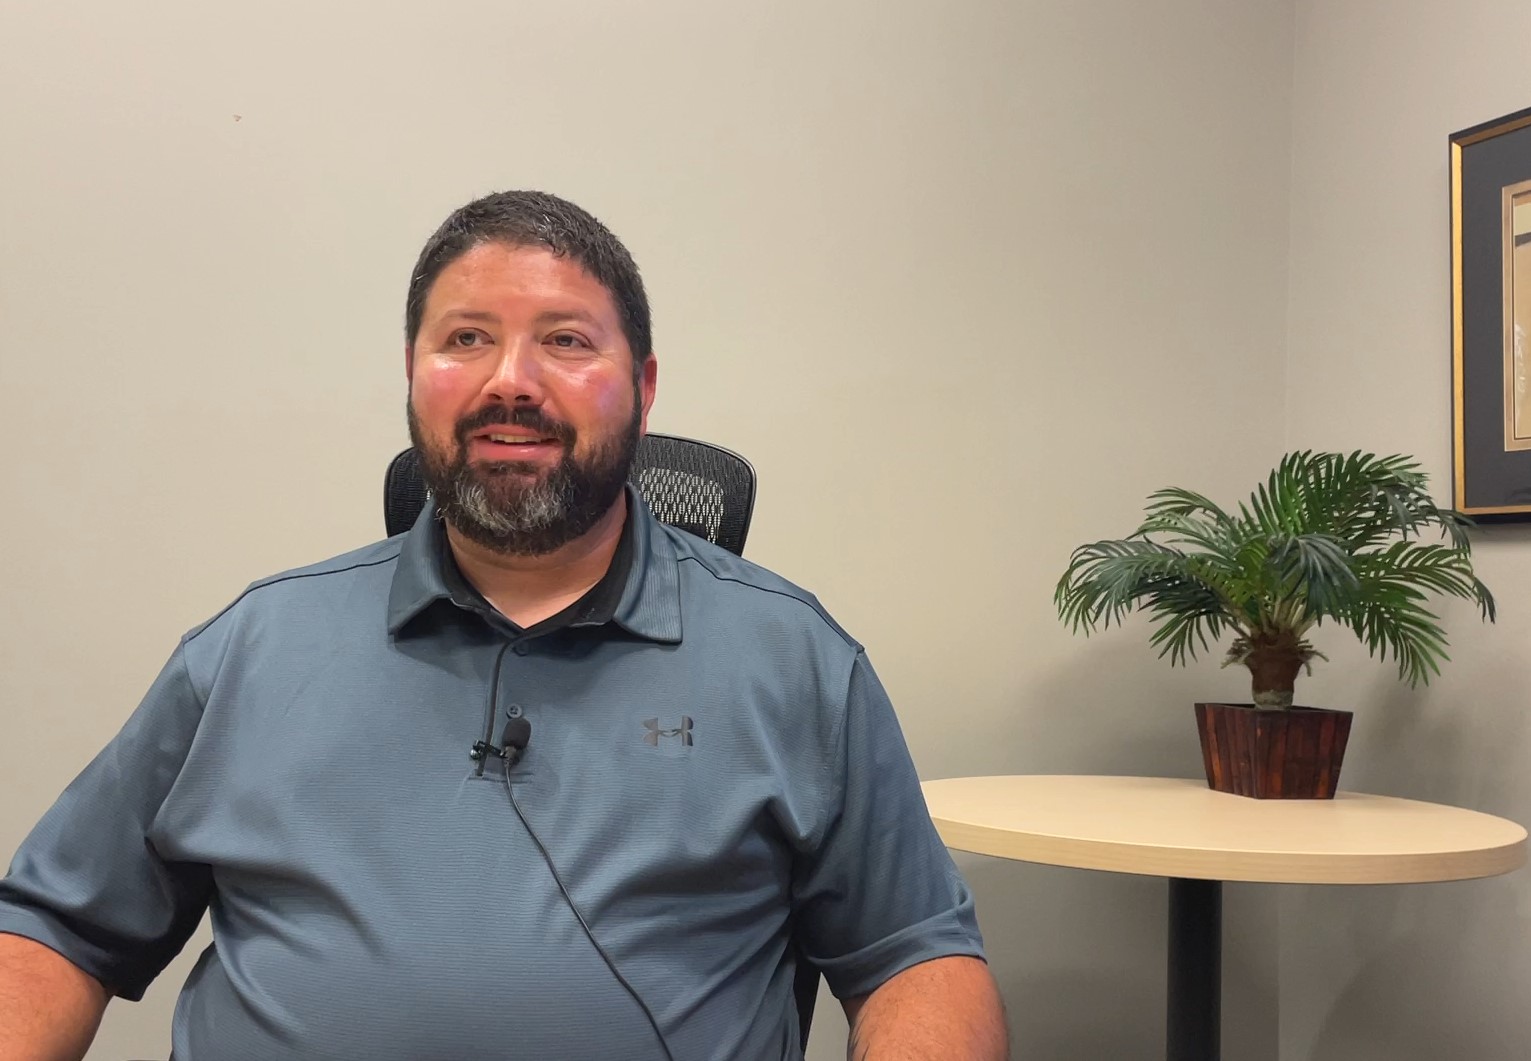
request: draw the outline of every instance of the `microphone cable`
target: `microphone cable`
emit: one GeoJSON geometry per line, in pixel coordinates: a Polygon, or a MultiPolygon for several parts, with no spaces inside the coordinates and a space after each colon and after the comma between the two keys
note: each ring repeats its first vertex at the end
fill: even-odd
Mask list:
{"type": "Polygon", "coordinates": [[[645,1016],[657,1039],[667,1061],[675,1061],[673,1053],[651,1009],[639,993],[621,972],[596,937],[583,914],[573,899],[546,847],[530,824],[516,797],[510,777],[510,763],[504,772],[505,785],[512,805],[523,826],[539,851],[565,901],[586,936],[618,982],[635,1001],[645,1016]]]}

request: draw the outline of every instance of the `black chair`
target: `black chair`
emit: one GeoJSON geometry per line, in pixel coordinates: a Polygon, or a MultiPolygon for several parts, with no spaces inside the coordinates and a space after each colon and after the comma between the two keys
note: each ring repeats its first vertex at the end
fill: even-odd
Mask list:
{"type": "MultiPolygon", "coordinates": [[[[741,556],[751,520],[755,490],[755,472],[746,458],[721,447],[677,436],[649,433],[641,438],[630,479],[659,520],[708,540],[737,555],[741,556]]],[[[417,519],[429,495],[419,472],[419,455],[412,447],[399,453],[390,463],[385,474],[384,510],[386,531],[390,537],[408,530],[417,519]]],[[[802,1048],[806,1048],[818,991],[819,972],[794,945],[796,961],[794,996],[799,1016],[802,1048]]]]}

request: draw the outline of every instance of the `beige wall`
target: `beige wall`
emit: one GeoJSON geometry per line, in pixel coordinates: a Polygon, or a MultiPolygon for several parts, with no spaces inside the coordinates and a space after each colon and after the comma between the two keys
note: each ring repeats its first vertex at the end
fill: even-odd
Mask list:
{"type": "MultiPolygon", "coordinates": [[[[1297,4],[1286,436],[1289,445],[1411,452],[1425,463],[1446,499],[1450,481],[1450,338],[1447,138],[1449,133],[1531,105],[1531,7],[1518,0],[1462,0],[1450,5],[1421,0],[1302,0],[1297,4]]],[[[1531,1047],[1531,876],[1522,871],[1505,879],[1414,888],[1290,889],[1280,899],[1282,1061],[1523,1061],[1531,1047]]],[[[1531,823],[1531,615],[1525,588],[1531,576],[1531,527],[1485,529],[1478,537],[1479,573],[1499,596],[1499,624],[1481,628],[1469,607],[1446,607],[1454,658],[1428,692],[1411,693],[1361,651],[1335,638],[1333,658],[1306,687],[1311,701],[1357,709],[1346,785],[1397,795],[1454,802],[1531,823]]]]}
{"type": "MultiPolygon", "coordinates": [[[[1186,673],[1159,664],[1138,629],[1083,643],[1053,619],[1050,589],[1074,543],[1129,530],[1145,493],[1173,481],[1230,497],[1303,432],[1285,414],[1292,9],[1290,0],[702,3],[298,3],[12,3],[0,10],[0,380],[5,610],[0,622],[0,847],[9,851],[87,757],[117,729],[178,637],[257,577],[376,538],[382,464],[403,442],[399,310],[409,263],[432,225],[461,200],[500,186],[544,186],[590,206],[631,243],[655,301],[662,371],[654,428],[714,438],[751,456],[762,478],[750,556],[813,588],[870,650],[894,696],[924,776],[1021,771],[1196,772],[1191,701],[1243,693],[1242,680],[1209,661],[1186,673]]],[[[1016,1029],[1017,1057],[1151,1059],[1162,1050],[1163,883],[965,859],[1016,1029]]],[[[1357,366],[1413,342],[1412,386],[1342,441],[1419,446],[1444,460],[1438,269],[1430,264],[1387,343],[1354,343],[1340,295],[1294,365],[1335,344],[1357,366]]],[[[1275,1058],[1274,893],[1231,888],[1228,1020],[1232,1057],[1275,1058]]],[[[114,1004],[93,1058],[164,1055],[171,1004],[190,954],[137,1006],[114,1004]]],[[[1504,94],[1469,100],[1428,129],[1411,117],[1426,173],[1403,221],[1435,234],[1445,129],[1515,103],[1504,94]]],[[[1426,764],[1424,738],[1466,723],[1438,709],[1390,743],[1367,723],[1367,754],[1426,764]]],[[[1514,666],[1483,652],[1484,689],[1503,701],[1514,666]]],[[[813,1053],[835,1058],[843,1026],[826,1010],[813,1053]]],[[[1304,260],[1363,253],[1348,239],[1304,244],[1304,260]]],[[[1335,369],[1358,401],[1376,370],[1335,369]]],[[[1395,271],[1359,278],[1391,297],[1395,271]]],[[[1416,158],[1395,147],[1372,177],[1416,158]]],[[[1432,235],[1416,250],[1433,264],[1444,252],[1432,235]]],[[[1517,628],[1512,617],[1496,634],[1500,658],[1517,628]]],[[[1372,98],[1362,77],[1341,70],[1355,94],[1372,98]]],[[[1496,755],[1487,724],[1472,744],[1496,755]]]]}

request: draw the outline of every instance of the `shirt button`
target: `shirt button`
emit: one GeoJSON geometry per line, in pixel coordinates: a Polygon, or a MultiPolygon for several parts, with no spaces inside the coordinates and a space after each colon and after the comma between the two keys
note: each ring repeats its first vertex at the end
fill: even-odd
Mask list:
{"type": "Polygon", "coordinates": [[[518,642],[513,647],[513,651],[519,656],[526,656],[529,651],[529,645],[525,642],[518,642]]]}
{"type": "Polygon", "coordinates": [[[506,709],[506,713],[507,717],[513,719],[522,717],[524,711],[521,705],[517,704],[509,704],[506,709]]]}

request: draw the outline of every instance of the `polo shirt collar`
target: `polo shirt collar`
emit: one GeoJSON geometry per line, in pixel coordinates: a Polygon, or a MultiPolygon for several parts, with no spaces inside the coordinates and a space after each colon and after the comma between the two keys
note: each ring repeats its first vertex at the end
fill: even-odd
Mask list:
{"type": "MultiPolygon", "coordinates": [[[[627,493],[632,552],[627,579],[611,620],[631,634],[658,642],[679,643],[682,637],[678,559],[672,542],[636,489],[628,484],[627,493]]],[[[412,528],[404,536],[390,590],[388,609],[389,634],[396,636],[435,601],[454,601],[453,587],[461,575],[444,569],[448,559],[444,529],[433,500],[428,500],[412,528]]]]}
{"type": "Polygon", "coordinates": [[[626,584],[613,616],[613,621],[634,635],[658,642],[678,644],[682,641],[682,622],[680,598],[679,561],[673,541],[635,487],[628,484],[629,519],[632,523],[632,561],[626,584]]]}

